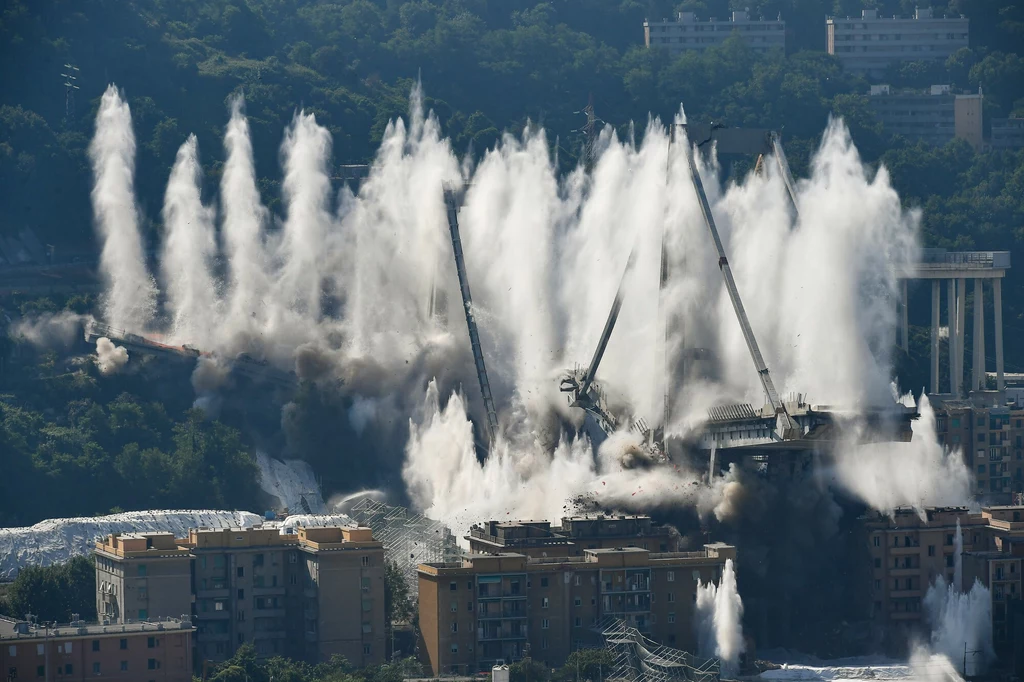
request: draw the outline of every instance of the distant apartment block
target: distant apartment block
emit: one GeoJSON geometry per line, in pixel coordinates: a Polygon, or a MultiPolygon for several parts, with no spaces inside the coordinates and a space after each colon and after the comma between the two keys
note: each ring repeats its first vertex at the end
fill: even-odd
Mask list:
{"type": "Polygon", "coordinates": [[[644,39],[647,47],[660,47],[672,53],[678,53],[688,50],[702,50],[721,45],[732,35],[738,35],[754,52],[763,53],[773,50],[785,51],[785,22],[780,19],[768,21],[750,18],[745,11],[733,11],[730,20],[720,20],[713,18],[707,21],[699,21],[694,12],[679,12],[675,20],[644,21],[644,39]]]}
{"type": "Polygon", "coordinates": [[[193,663],[192,648],[193,626],[189,620],[163,620],[159,622],[137,622],[121,625],[108,625],[80,622],[46,628],[27,622],[0,618],[0,667],[9,681],[32,680],[70,682],[105,680],[128,682],[191,682],[193,663]]]}
{"type": "Polygon", "coordinates": [[[880,75],[891,65],[909,61],[932,60],[944,60],[958,49],[969,46],[968,30],[969,20],[963,17],[934,17],[931,9],[917,9],[913,18],[879,17],[876,9],[865,9],[859,18],[827,18],[827,52],[838,57],[846,70],[873,76],[880,75]]]}
{"type": "Polygon", "coordinates": [[[871,86],[869,97],[870,108],[888,134],[899,135],[911,140],[918,140],[940,147],[956,138],[965,139],[977,150],[981,150],[983,143],[982,106],[982,94],[955,94],[948,85],[934,85],[927,91],[894,91],[887,85],[871,86]]]}
{"type": "Polygon", "coordinates": [[[1011,494],[1024,491],[1024,408],[1018,406],[980,407],[967,400],[943,400],[936,406],[936,429],[940,443],[952,450],[959,450],[966,464],[972,471],[976,487],[975,494],[994,501],[1009,501],[1011,494]]]}
{"type": "Polygon", "coordinates": [[[957,520],[960,524],[963,544],[961,589],[968,591],[977,579],[991,591],[994,640],[997,646],[1006,645],[1009,632],[1007,618],[1009,601],[1022,598],[1021,563],[1024,553],[1024,506],[982,507],[980,514],[965,508],[932,508],[925,511],[926,520],[922,520],[916,510],[898,508],[892,516],[876,515],[865,519],[870,560],[872,564],[871,610],[874,620],[890,629],[912,629],[924,621],[923,599],[936,577],[941,575],[949,585],[955,582],[957,520]]]}
{"type": "Polygon", "coordinates": [[[995,150],[1006,149],[1012,150],[1024,148],[1024,118],[1003,118],[1001,119],[992,119],[991,126],[990,147],[995,150]]]}
{"type": "Polygon", "coordinates": [[[327,661],[337,653],[356,665],[376,664],[384,661],[384,551],[368,528],[297,528],[295,533],[282,533],[277,527],[243,529],[191,529],[188,538],[176,539],[166,533],[109,536],[96,544],[97,601],[100,617],[112,623],[130,623],[139,619],[191,614],[197,626],[196,651],[199,658],[218,662],[229,658],[241,643],[251,642],[260,656],[281,655],[313,662],[327,661]]]}
{"type": "Polygon", "coordinates": [[[654,523],[649,516],[595,516],[563,517],[560,526],[554,526],[548,521],[491,521],[473,526],[466,537],[472,554],[500,553],[520,553],[530,557],[583,556],[584,550],[621,547],[637,547],[655,552],[673,552],[679,549],[680,536],[674,528],[654,523]]]}
{"type": "Polygon", "coordinates": [[[695,650],[694,607],[697,584],[719,580],[726,560],[737,556],[733,546],[716,543],[694,552],[653,552],[637,547],[584,549],[581,556],[529,557],[521,553],[467,554],[460,562],[421,564],[419,568],[419,594],[420,654],[434,674],[451,673],[470,674],[490,669],[497,661],[511,662],[522,657],[529,646],[530,656],[548,666],[561,666],[571,652],[580,648],[601,646],[600,624],[617,617],[660,643],[691,651],[695,650]]]}

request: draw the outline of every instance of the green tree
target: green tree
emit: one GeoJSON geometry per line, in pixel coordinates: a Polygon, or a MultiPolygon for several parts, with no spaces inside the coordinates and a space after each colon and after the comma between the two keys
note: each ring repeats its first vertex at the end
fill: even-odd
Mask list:
{"type": "Polygon", "coordinates": [[[3,608],[7,615],[17,618],[23,618],[30,613],[36,616],[39,621],[66,623],[71,621],[74,613],[82,620],[92,621],[96,620],[95,595],[96,591],[95,574],[95,565],[92,558],[79,556],[65,563],[46,567],[28,566],[22,569],[6,592],[3,608]]]}

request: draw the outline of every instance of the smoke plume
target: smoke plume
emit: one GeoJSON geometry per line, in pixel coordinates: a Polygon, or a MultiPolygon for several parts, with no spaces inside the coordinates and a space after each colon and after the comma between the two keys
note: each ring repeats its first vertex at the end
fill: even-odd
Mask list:
{"type": "Polygon", "coordinates": [[[96,342],[96,349],[97,355],[96,364],[101,374],[105,375],[111,375],[120,371],[128,362],[129,358],[127,350],[123,347],[116,345],[106,337],[99,337],[96,342]]]}

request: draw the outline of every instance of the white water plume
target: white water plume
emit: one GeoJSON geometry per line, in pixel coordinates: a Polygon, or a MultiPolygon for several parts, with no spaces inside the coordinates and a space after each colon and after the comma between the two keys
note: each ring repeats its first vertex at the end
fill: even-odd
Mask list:
{"type": "MultiPolygon", "coordinates": [[[[215,353],[251,352],[309,379],[335,373],[353,402],[347,418],[360,431],[392,432],[394,423],[411,422],[402,478],[417,506],[459,529],[487,517],[558,517],[579,496],[616,508],[650,509],[662,505],[687,505],[721,519],[731,517],[743,490],[733,471],[712,480],[673,465],[646,466],[635,459],[636,438],[624,432],[636,418],[659,425],[663,406],[658,310],[665,307],[669,367],[693,349],[712,349],[724,375],[672,384],[669,436],[689,435],[705,418],[709,405],[741,401],[763,405],[762,390],[730,304],[689,177],[684,145],[670,143],[666,126],[651,120],[641,141],[624,140],[605,129],[593,170],[560,175],[545,133],[534,127],[506,137],[474,166],[460,163],[434,116],[424,114],[417,88],[409,121],[389,123],[370,173],[357,192],[342,189],[337,216],[331,216],[330,135],[309,113],[298,111],[282,143],[284,216],[279,238],[263,235],[269,218],[257,191],[249,131],[237,102],[224,140],[228,157],[221,186],[223,254],[227,273],[226,301],[186,306],[167,288],[176,339],[215,353]],[[632,249],[637,264],[625,281],[623,306],[597,377],[623,427],[595,455],[589,441],[564,427],[583,420],[556,390],[560,371],[589,361],[632,249]],[[475,308],[502,429],[485,462],[478,462],[473,424],[483,417],[455,273],[441,188],[468,185],[459,223],[475,308]],[[659,268],[663,238],[671,275],[659,304],[659,268]]],[[[811,165],[811,177],[798,183],[799,219],[795,221],[780,178],[771,171],[722,188],[714,159],[697,161],[751,320],[780,392],[810,392],[817,402],[859,407],[890,402],[888,354],[895,321],[896,275],[915,247],[918,215],[903,212],[884,170],[869,175],[841,123],[832,122],[811,165]]],[[[193,246],[195,282],[213,283],[189,292],[219,292],[210,262],[208,223],[193,246]]],[[[191,213],[207,219],[193,175],[184,197],[191,213]]],[[[111,89],[120,109],[119,136],[130,139],[128,109],[111,89]]],[[[171,272],[173,219],[167,221],[164,271],[171,272]]],[[[110,280],[137,281],[139,259],[110,280]]],[[[129,223],[133,242],[141,245],[136,222],[129,223]]]]}
{"type": "Polygon", "coordinates": [[[111,84],[102,97],[96,121],[96,131],[89,148],[94,174],[94,186],[91,194],[95,221],[102,243],[100,266],[106,287],[104,305],[104,320],[113,326],[136,331],[144,330],[155,313],[156,289],[147,270],[143,245],[139,230],[133,185],[135,142],[128,103],[123,100],[116,87],[111,84]]]}
{"type": "Polygon", "coordinates": [[[164,230],[161,270],[172,320],[171,338],[206,348],[213,342],[214,326],[220,318],[218,291],[212,272],[213,261],[216,251],[214,232],[214,211],[201,203],[201,167],[199,163],[196,136],[190,135],[184,144],[179,148],[166,190],[163,212],[164,230]]]}
{"type": "Polygon", "coordinates": [[[961,668],[966,650],[966,676],[981,674],[993,659],[991,596],[989,589],[976,580],[968,592],[964,593],[954,584],[947,585],[941,573],[929,588],[923,600],[924,609],[932,629],[929,646],[931,652],[944,656],[957,668],[961,668]]]}
{"type": "Polygon", "coordinates": [[[119,372],[128,362],[129,358],[127,350],[123,347],[115,345],[111,340],[105,337],[99,337],[96,342],[96,350],[97,354],[96,363],[97,367],[101,374],[106,376],[119,372]]]}
{"type": "Polygon", "coordinates": [[[739,660],[746,646],[742,630],[743,603],[737,588],[735,570],[732,559],[727,559],[718,585],[711,581],[697,586],[695,611],[695,628],[698,638],[698,653],[705,657],[716,657],[720,659],[722,677],[734,677],[739,671],[739,660]]]}
{"type": "Polygon", "coordinates": [[[972,476],[959,450],[948,451],[938,442],[935,413],[926,395],[922,393],[918,406],[920,417],[912,424],[913,436],[909,443],[879,443],[857,444],[850,442],[842,444],[835,454],[833,481],[878,511],[889,514],[898,507],[912,506],[923,517],[926,507],[943,506],[969,506],[971,502],[972,476]]]}

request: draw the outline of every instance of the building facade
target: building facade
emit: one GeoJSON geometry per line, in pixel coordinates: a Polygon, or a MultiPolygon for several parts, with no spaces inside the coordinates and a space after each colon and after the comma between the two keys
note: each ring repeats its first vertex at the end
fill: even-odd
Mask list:
{"type": "Polygon", "coordinates": [[[39,680],[43,682],[81,682],[98,679],[128,682],[192,682],[192,647],[193,627],[189,620],[171,620],[114,625],[76,623],[46,628],[29,623],[0,618],[0,669],[8,680],[39,680]]]}
{"type": "Polygon", "coordinates": [[[746,11],[733,11],[729,20],[718,20],[713,18],[707,21],[699,21],[694,12],[679,12],[675,20],[644,21],[644,40],[647,47],[658,47],[675,54],[688,50],[704,50],[721,45],[732,35],[738,35],[754,52],[765,53],[774,50],[785,51],[785,22],[780,19],[767,21],[750,18],[746,11]]]}
{"type": "Polygon", "coordinates": [[[963,17],[934,17],[930,9],[917,9],[913,18],[879,17],[876,9],[864,9],[860,18],[827,18],[826,23],[828,53],[836,56],[848,71],[870,75],[882,75],[890,65],[908,61],[931,60],[944,60],[957,50],[969,46],[969,20],[963,17]]]}
{"type": "Polygon", "coordinates": [[[531,657],[550,666],[560,666],[574,649],[602,646],[600,625],[611,618],[620,618],[653,639],[667,645],[691,650],[695,649],[694,613],[697,583],[719,580],[726,559],[735,559],[736,549],[731,546],[719,543],[706,545],[702,551],[659,553],[636,547],[585,549],[582,556],[532,557],[515,553],[466,555],[460,562],[445,564],[422,564],[419,569],[419,615],[421,656],[435,674],[455,672],[469,674],[488,669],[498,661],[510,662],[523,657],[528,644],[531,657]]]}
{"type": "Polygon", "coordinates": [[[655,552],[674,552],[679,550],[680,536],[673,528],[654,523],[649,516],[614,516],[597,515],[593,516],[563,517],[560,526],[554,526],[548,521],[491,521],[473,526],[466,537],[472,554],[504,553],[519,553],[531,557],[583,556],[583,550],[622,547],[637,547],[655,552]]]}
{"type": "Polygon", "coordinates": [[[983,142],[982,111],[982,94],[954,94],[948,85],[935,85],[925,91],[894,91],[887,85],[871,86],[869,97],[870,108],[887,133],[925,142],[937,146],[942,146],[956,138],[965,139],[977,150],[981,149],[983,142]]]}
{"type": "Polygon", "coordinates": [[[995,150],[1006,149],[1019,149],[1024,148],[1024,117],[1020,118],[1008,118],[992,119],[990,141],[991,148],[995,150]]]}
{"type": "Polygon", "coordinates": [[[926,509],[923,520],[916,510],[898,508],[891,517],[879,514],[865,518],[869,556],[873,569],[871,590],[872,600],[871,612],[875,621],[889,630],[916,629],[923,623],[922,601],[938,575],[961,591],[969,591],[977,580],[988,588],[992,602],[993,640],[997,647],[1005,647],[1009,641],[1010,630],[1008,623],[1014,601],[1024,597],[1021,569],[1024,558],[1024,506],[983,507],[979,514],[962,507],[926,509]],[[962,538],[961,571],[962,584],[956,586],[957,543],[958,521],[962,538]]]}
{"type": "Polygon", "coordinates": [[[986,407],[968,400],[938,400],[936,404],[936,430],[940,444],[960,451],[965,463],[972,470],[976,488],[974,494],[994,501],[1024,491],[1024,406],[1012,405],[986,407]]]}
{"type": "Polygon", "coordinates": [[[277,528],[244,529],[192,529],[188,538],[175,539],[167,534],[111,536],[97,543],[97,604],[103,607],[103,616],[113,623],[131,623],[140,611],[152,617],[191,613],[196,626],[196,655],[200,660],[221,661],[230,658],[241,643],[252,642],[258,656],[281,655],[313,662],[325,661],[340,653],[357,667],[384,662],[384,550],[368,528],[297,528],[295,533],[283,533],[277,528]]]}

